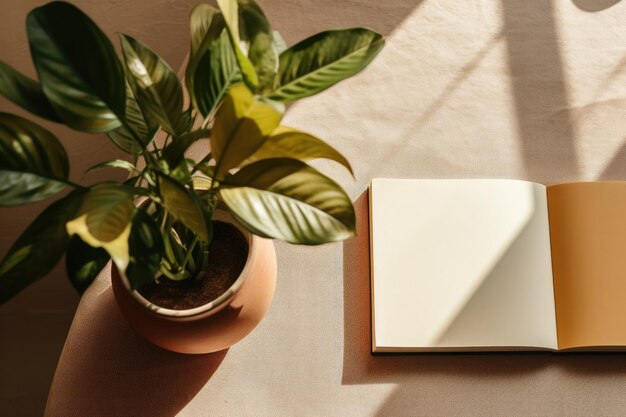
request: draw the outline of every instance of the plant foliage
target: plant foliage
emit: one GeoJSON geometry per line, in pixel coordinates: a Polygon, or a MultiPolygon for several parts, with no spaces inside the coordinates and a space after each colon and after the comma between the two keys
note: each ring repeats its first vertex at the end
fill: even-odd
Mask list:
{"type": "Polygon", "coordinates": [[[355,212],[348,196],[338,184],[306,163],[313,159],[323,158],[337,162],[353,173],[347,158],[320,138],[280,124],[287,103],[315,94],[364,69],[384,45],[382,35],[360,28],[322,32],[288,48],[254,0],[218,0],[219,9],[202,3],[192,10],[190,20],[191,38],[190,53],[183,85],[169,65],[146,45],[131,36],[120,34],[120,56],[97,24],[75,6],[59,0],[33,9],[27,17],[28,40],[38,79],[33,81],[0,60],[0,94],[37,116],[89,133],[103,133],[130,157],[126,160],[103,161],[90,169],[107,167],[128,170],[130,178],[122,183],[102,182],[87,187],[70,181],[67,151],[51,132],[36,123],[11,114],[0,113],[0,206],[11,206],[38,201],[70,188],[70,193],[56,200],[35,219],[0,262],[0,304],[50,271],[65,253],[69,279],[78,291],[84,291],[110,258],[135,288],[164,277],[179,280],[201,275],[206,265],[206,251],[212,238],[212,218],[218,206],[230,211],[236,220],[252,233],[297,244],[314,245],[346,239],[355,233],[355,212]],[[207,151],[202,160],[189,159],[185,153],[189,147],[202,140],[207,151]],[[157,131],[164,131],[165,140],[154,141],[157,131]]]}

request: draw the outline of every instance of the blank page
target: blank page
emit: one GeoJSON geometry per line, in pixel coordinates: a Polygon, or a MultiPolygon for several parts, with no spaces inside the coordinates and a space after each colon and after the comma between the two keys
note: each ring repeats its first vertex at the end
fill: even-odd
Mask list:
{"type": "Polygon", "coordinates": [[[544,185],[514,180],[427,180],[373,179],[370,189],[370,216],[373,348],[374,352],[438,350],[473,350],[541,348],[556,349],[557,344],[546,194],[544,185]]]}
{"type": "Polygon", "coordinates": [[[564,184],[548,187],[548,194],[554,268],[554,278],[559,348],[626,346],[626,182],[592,182],[564,184]]]}

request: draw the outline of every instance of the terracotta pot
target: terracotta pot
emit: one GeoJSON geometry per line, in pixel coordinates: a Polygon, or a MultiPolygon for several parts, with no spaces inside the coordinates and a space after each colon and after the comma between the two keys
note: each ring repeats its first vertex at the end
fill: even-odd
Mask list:
{"type": "Polygon", "coordinates": [[[249,248],[247,261],[239,277],[225,293],[212,302],[197,308],[185,310],[173,310],[159,307],[153,304],[136,291],[131,291],[127,280],[113,265],[111,277],[114,295],[121,312],[136,331],[149,341],[161,347],[174,352],[197,354],[215,352],[229,347],[240,341],[255,328],[269,309],[275,288],[276,276],[276,257],[273,242],[251,234],[229,219],[227,214],[220,212],[215,215],[216,220],[228,221],[242,231],[248,242],[249,248]]]}

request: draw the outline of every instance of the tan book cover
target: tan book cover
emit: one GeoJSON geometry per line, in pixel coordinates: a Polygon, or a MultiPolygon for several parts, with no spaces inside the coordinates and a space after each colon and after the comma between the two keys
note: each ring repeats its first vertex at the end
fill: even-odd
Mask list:
{"type": "Polygon", "coordinates": [[[626,344],[626,182],[573,183],[550,186],[518,180],[432,180],[373,179],[369,190],[372,317],[372,352],[385,352],[528,350],[554,350],[573,349],[592,350],[619,349],[626,344]]]}

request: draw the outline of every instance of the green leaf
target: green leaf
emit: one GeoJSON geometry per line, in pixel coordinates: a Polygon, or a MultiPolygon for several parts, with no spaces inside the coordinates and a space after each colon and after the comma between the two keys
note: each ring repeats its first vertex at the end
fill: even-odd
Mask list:
{"type": "Polygon", "coordinates": [[[198,235],[201,240],[207,242],[209,234],[207,220],[203,209],[201,203],[195,195],[181,184],[175,180],[163,175],[159,175],[159,188],[163,206],[174,218],[198,235]]]}
{"type": "Polygon", "coordinates": [[[177,166],[171,166],[169,171],[168,176],[181,184],[189,184],[191,181],[191,177],[190,173],[189,166],[186,159],[182,159],[177,166]]]}
{"type": "Polygon", "coordinates": [[[217,107],[232,84],[240,82],[242,78],[229,38],[228,34],[225,30],[219,37],[198,61],[195,72],[189,76],[193,79],[193,95],[195,99],[194,104],[203,116],[208,117],[217,107]]]}
{"type": "Polygon", "coordinates": [[[27,19],[27,30],[32,57],[44,92],[52,104],[55,111],[67,125],[78,130],[89,132],[106,132],[118,128],[121,124],[117,116],[123,116],[125,107],[124,74],[113,47],[107,37],[88,16],[71,4],[63,2],[51,2],[30,12],[27,19]]]}
{"type": "Polygon", "coordinates": [[[190,51],[192,56],[196,55],[201,48],[206,39],[207,34],[214,36],[213,40],[218,36],[224,26],[222,25],[217,33],[211,33],[211,26],[215,24],[216,16],[220,14],[219,10],[207,4],[197,4],[192,10],[190,17],[190,35],[191,47],[190,51]]]}
{"type": "Polygon", "coordinates": [[[152,140],[158,129],[158,122],[152,118],[147,116],[140,108],[128,83],[126,83],[126,106],[124,119],[125,125],[113,131],[107,133],[108,137],[117,147],[130,154],[137,155],[141,153],[143,147],[147,146],[152,140]],[[136,138],[130,130],[130,129],[140,138],[136,138]]]}
{"type": "Polygon", "coordinates": [[[279,101],[289,102],[316,94],[330,87],[340,81],[356,74],[366,67],[380,51],[384,45],[384,38],[378,33],[362,28],[334,30],[322,32],[302,41],[281,53],[278,72],[274,85],[274,91],[269,94],[270,98],[279,101]]]}
{"type": "Polygon", "coordinates": [[[63,189],[69,174],[69,164],[67,155],[62,145],[54,135],[42,127],[32,122],[17,116],[6,113],[0,113],[0,206],[9,206],[38,201],[56,193],[63,189]]]}
{"type": "Polygon", "coordinates": [[[133,217],[131,230],[129,238],[130,261],[125,273],[128,278],[132,289],[136,289],[152,281],[155,277],[160,268],[161,259],[164,253],[162,236],[159,229],[152,218],[143,210],[138,209],[133,217]]]}
{"type": "Polygon", "coordinates": [[[237,0],[216,0],[223,15],[232,45],[243,79],[246,84],[252,91],[256,91],[259,86],[259,78],[256,72],[254,64],[248,57],[248,52],[247,43],[242,41],[240,34],[240,20],[239,5],[237,0]],[[247,48],[244,50],[241,48],[247,48]]]}
{"type": "Polygon", "coordinates": [[[202,139],[209,138],[211,131],[207,129],[198,129],[175,138],[164,150],[164,155],[170,167],[178,166],[184,157],[185,151],[195,142],[202,139]]]}
{"type": "Polygon", "coordinates": [[[193,186],[195,190],[208,190],[210,189],[212,185],[212,181],[211,177],[207,176],[198,173],[192,177],[193,186]]]}
{"type": "Polygon", "coordinates": [[[273,31],[267,19],[259,5],[253,0],[238,0],[239,5],[240,39],[243,44],[249,59],[253,65],[258,78],[259,86],[259,90],[263,91],[267,87],[271,88],[278,68],[278,53],[275,46],[274,40],[275,40],[273,31]]]}
{"type": "Polygon", "coordinates": [[[353,173],[351,166],[346,158],[334,148],[329,145],[320,139],[307,133],[291,128],[283,126],[279,126],[266,141],[261,148],[245,161],[248,163],[260,160],[274,158],[290,158],[305,161],[321,158],[329,159],[339,163],[348,169],[352,175],[353,173]]]}
{"type": "Polygon", "coordinates": [[[69,235],[77,234],[86,243],[95,248],[102,248],[107,251],[120,271],[125,272],[129,259],[129,249],[128,242],[131,226],[131,220],[135,210],[132,192],[125,186],[114,183],[101,183],[90,189],[85,196],[78,213],[66,226],[69,235]]]}
{"type": "Polygon", "coordinates": [[[221,198],[240,223],[254,234],[284,240],[288,242],[311,245],[343,240],[353,235],[355,230],[355,213],[350,199],[338,184],[301,161],[281,158],[262,160],[247,166],[225,180],[219,191],[221,198]]]}
{"type": "Polygon", "coordinates": [[[49,273],[65,252],[69,238],[65,229],[66,222],[75,215],[81,203],[83,194],[83,190],[76,190],[67,196],[55,202],[45,209],[21,235],[8,252],[0,264],[0,304],[7,301],[23,289],[49,273]]]}
{"type": "Polygon", "coordinates": [[[130,84],[134,94],[141,108],[160,123],[164,130],[173,135],[177,135],[183,131],[185,122],[183,118],[183,97],[181,84],[176,74],[167,63],[160,58],[154,51],[132,37],[124,34],[120,35],[125,62],[130,84]]]}
{"type": "Polygon", "coordinates": [[[67,250],[66,259],[66,268],[70,281],[76,290],[81,294],[86,290],[108,262],[110,261],[110,257],[104,249],[100,248],[94,248],[85,243],[77,236],[73,236],[70,240],[67,250]]]}
{"type": "Polygon", "coordinates": [[[229,91],[217,112],[211,136],[211,150],[216,161],[215,173],[218,178],[222,178],[229,170],[236,167],[243,161],[261,147],[265,140],[279,124],[282,116],[272,105],[255,99],[250,91],[242,84],[236,84],[229,91]]]}
{"type": "Polygon", "coordinates": [[[199,4],[193,8],[190,18],[191,42],[190,55],[185,74],[185,82],[193,104],[197,108],[195,81],[198,65],[204,57],[205,53],[211,48],[214,42],[224,31],[225,26],[223,16],[218,10],[207,4],[199,4]]]}
{"type": "Polygon", "coordinates": [[[0,93],[9,100],[30,112],[38,116],[52,121],[59,122],[60,120],[48,99],[43,92],[40,84],[20,73],[2,61],[0,61],[0,93]]]}
{"type": "Polygon", "coordinates": [[[86,172],[89,172],[96,169],[105,168],[120,168],[132,173],[135,172],[139,172],[135,166],[135,165],[128,161],[122,160],[112,160],[96,164],[89,168],[86,172]]]}

